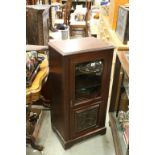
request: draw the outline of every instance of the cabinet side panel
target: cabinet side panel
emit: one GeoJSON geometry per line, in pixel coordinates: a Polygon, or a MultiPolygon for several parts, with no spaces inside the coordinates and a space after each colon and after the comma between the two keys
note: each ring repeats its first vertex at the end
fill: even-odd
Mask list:
{"type": "Polygon", "coordinates": [[[48,26],[49,14],[49,10],[45,10],[47,11],[44,11],[42,17],[43,15],[43,44],[46,45],[48,44],[49,38],[49,30],[48,26]]]}
{"type": "Polygon", "coordinates": [[[38,23],[37,27],[38,25],[38,44],[40,45],[44,45],[44,41],[43,32],[44,34],[43,27],[43,22],[44,18],[43,20],[44,17],[41,12],[38,12],[37,16],[38,14],[37,18],[39,19],[37,19],[38,23]]]}
{"type": "Polygon", "coordinates": [[[54,126],[64,139],[65,133],[65,120],[64,103],[64,99],[63,82],[63,59],[61,55],[52,48],[50,46],[49,51],[49,59],[50,71],[49,75],[51,80],[50,83],[49,90],[51,93],[52,108],[51,112],[51,116],[52,126],[54,126]]]}
{"type": "Polygon", "coordinates": [[[110,79],[111,71],[112,64],[113,54],[113,50],[108,50],[110,51],[105,51],[104,58],[105,64],[104,62],[104,66],[105,70],[104,68],[103,79],[103,87],[102,92],[103,90],[102,94],[103,94],[102,100],[103,98],[103,104],[101,104],[101,109],[102,109],[104,110],[100,112],[100,118],[104,118],[103,119],[103,122],[102,119],[100,119],[100,124],[101,126],[105,126],[106,115],[107,111],[108,98],[109,94],[110,79]]]}
{"type": "Polygon", "coordinates": [[[27,27],[26,31],[28,32],[26,32],[27,36],[27,42],[28,44],[32,44],[37,45],[39,40],[38,39],[38,15],[36,11],[37,10],[29,9],[28,8],[28,13],[27,17],[26,21],[27,19],[26,26],[27,24],[26,28],[27,27]]]}
{"type": "Polygon", "coordinates": [[[70,100],[69,87],[69,81],[71,80],[69,74],[70,76],[69,65],[69,60],[68,56],[64,56],[66,57],[63,57],[63,65],[62,63],[63,67],[63,84],[62,88],[63,94],[63,100],[64,104],[63,102],[64,118],[64,128],[65,132],[64,130],[65,134],[64,137],[66,141],[70,139],[70,132],[69,127],[70,121],[69,119],[70,115],[69,117],[70,106],[69,108],[70,104],[70,100]]]}

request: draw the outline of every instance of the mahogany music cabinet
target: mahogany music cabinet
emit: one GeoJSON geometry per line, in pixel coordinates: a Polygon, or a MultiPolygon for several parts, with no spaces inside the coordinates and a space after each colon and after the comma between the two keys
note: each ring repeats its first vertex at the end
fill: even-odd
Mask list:
{"type": "Polygon", "coordinates": [[[109,87],[111,68],[114,47],[96,38],[90,37],[85,38],[59,41],[49,42],[49,65],[50,69],[49,76],[49,91],[51,94],[51,99],[52,107],[51,114],[52,128],[57,134],[64,148],[66,149],[72,146],[76,142],[80,141],[91,136],[98,134],[106,134],[106,129],[105,124],[107,104],[109,91],[109,87]]]}

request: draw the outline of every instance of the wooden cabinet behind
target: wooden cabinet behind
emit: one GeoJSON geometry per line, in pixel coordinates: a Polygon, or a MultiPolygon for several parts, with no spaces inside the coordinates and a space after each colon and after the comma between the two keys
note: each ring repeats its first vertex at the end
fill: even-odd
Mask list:
{"type": "Polygon", "coordinates": [[[77,39],[61,41],[56,41],[49,43],[49,55],[50,75],[51,79],[49,89],[51,93],[52,109],[52,113],[51,117],[52,121],[52,126],[54,130],[58,135],[65,149],[68,148],[76,142],[93,135],[98,134],[104,134],[106,131],[105,123],[107,103],[109,88],[110,77],[112,60],[113,56],[113,46],[109,45],[102,41],[95,38],[87,38],[77,39]]]}
{"type": "Polygon", "coordinates": [[[47,45],[49,40],[49,11],[50,5],[27,5],[26,7],[27,9],[26,30],[27,44],[40,45],[47,45]]]}
{"type": "Polygon", "coordinates": [[[129,61],[128,63],[129,55],[128,57],[129,52],[127,51],[117,51],[115,68],[113,81],[111,98],[109,112],[109,117],[110,125],[113,137],[115,147],[116,155],[128,155],[129,153],[129,97],[129,61]]]}

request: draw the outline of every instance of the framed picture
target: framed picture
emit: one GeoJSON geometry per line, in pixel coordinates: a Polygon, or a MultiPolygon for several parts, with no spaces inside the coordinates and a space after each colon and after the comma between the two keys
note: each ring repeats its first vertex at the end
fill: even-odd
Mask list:
{"type": "Polygon", "coordinates": [[[119,5],[118,14],[116,29],[116,33],[119,39],[121,40],[123,44],[127,44],[127,42],[129,39],[129,7],[124,5],[120,6],[119,5]]]}

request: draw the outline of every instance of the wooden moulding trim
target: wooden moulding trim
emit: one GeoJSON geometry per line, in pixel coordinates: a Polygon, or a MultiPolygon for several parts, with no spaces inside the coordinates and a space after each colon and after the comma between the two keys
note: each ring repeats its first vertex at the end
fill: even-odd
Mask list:
{"type": "Polygon", "coordinates": [[[98,134],[105,134],[106,132],[106,127],[103,127],[95,130],[90,133],[88,133],[72,140],[69,140],[65,141],[63,137],[61,135],[59,131],[52,125],[52,128],[54,132],[55,132],[59,139],[61,143],[64,148],[64,149],[68,149],[69,148],[73,145],[85,139],[89,138],[98,134]]]}

